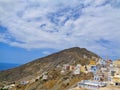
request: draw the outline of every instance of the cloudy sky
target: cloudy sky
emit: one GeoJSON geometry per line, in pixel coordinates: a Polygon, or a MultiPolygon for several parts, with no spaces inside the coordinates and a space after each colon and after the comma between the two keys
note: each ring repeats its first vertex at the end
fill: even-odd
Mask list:
{"type": "Polygon", "coordinates": [[[52,53],[59,51],[66,48],[75,47],[77,46],[83,48],[87,48],[87,49],[96,53],[102,57],[104,58],[106,55],[113,59],[117,59],[120,58],[120,38],[119,40],[120,32],[120,0],[0,0],[0,62],[22,63],[25,63],[30,61],[36,58],[45,56],[52,53]]]}

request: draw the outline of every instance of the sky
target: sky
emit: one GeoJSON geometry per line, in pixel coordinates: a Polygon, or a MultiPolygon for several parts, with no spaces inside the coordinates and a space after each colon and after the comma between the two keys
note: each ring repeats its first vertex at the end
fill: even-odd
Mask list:
{"type": "Polygon", "coordinates": [[[119,40],[120,34],[120,0],[0,0],[0,62],[15,63],[26,63],[31,61],[37,58],[43,57],[58,51],[68,48],[74,47],[78,47],[85,48],[93,52],[94,52],[104,58],[107,56],[112,59],[120,59],[120,38],[119,40]]]}

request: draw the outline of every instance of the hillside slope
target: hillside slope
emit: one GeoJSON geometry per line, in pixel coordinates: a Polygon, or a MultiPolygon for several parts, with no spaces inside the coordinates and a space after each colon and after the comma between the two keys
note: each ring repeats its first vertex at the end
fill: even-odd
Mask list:
{"type": "Polygon", "coordinates": [[[100,58],[99,57],[99,56],[95,54],[94,53],[87,50],[85,48],[73,47],[74,48],[66,49],[64,50],[53,54],[42,58],[40,58],[28,63],[16,68],[4,71],[0,71],[0,82],[5,81],[11,81],[9,82],[17,81],[23,79],[28,79],[34,75],[40,73],[38,74],[42,74],[45,71],[49,71],[54,69],[55,68],[59,65],[62,65],[67,63],[72,64],[79,63],[83,65],[88,64],[92,57],[100,58]],[[87,56],[87,58],[84,58],[84,56],[87,56]]]}

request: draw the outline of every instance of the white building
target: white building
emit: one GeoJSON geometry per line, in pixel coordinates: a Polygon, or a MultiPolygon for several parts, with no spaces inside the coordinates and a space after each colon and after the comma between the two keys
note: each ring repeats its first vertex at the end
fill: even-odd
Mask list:
{"type": "Polygon", "coordinates": [[[47,75],[43,75],[43,78],[41,79],[46,80],[48,79],[48,76],[47,75]]]}
{"type": "Polygon", "coordinates": [[[7,85],[2,88],[4,89],[10,89],[16,86],[14,85],[16,84],[10,84],[12,85],[7,85]]]}
{"type": "Polygon", "coordinates": [[[88,89],[93,89],[91,90],[98,88],[107,86],[106,85],[106,83],[105,82],[101,82],[88,80],[84,80],[78,83],[78,87],[80,87],[88,89]]]}
{"type": "Polygon", "coordinates": [[[99,59],[97,63],[98,64],[102,65],[103,67],[106,63],[106,61],[102,59],[99,59]]]}
{"type": "Polygon", "coordinates": [[[83,58],[86,59],[88,58],[87,55],[83,55],[83,58]]]}
{"type": "Polygon", "coordinates": [[[29,81],[21,81],[20,84],[25,85],[29,83],[29,81]]]}
{"type": "Polygon", "coordinates": [[[74,71],[73,72],[74,75],[80,74],[80,69],[81,65],[80,64],[76,64],[78,65],[76,66],[74,71]]]}
{"type": "Polygon", "coordinates": [[[97,75],[94,75],[94,80],[96,81],[100,81],[101,79],[101,77],[97,75]]]}

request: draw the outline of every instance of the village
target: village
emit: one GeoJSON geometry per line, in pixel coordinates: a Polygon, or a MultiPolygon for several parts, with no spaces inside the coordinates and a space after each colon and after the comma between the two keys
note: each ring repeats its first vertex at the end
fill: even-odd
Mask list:
{"type": "Polygon", "coordinates": [[[85,89],[90,90],[99,90],[99,89],[104,87],[111,86],[119,88],[120,84],[120,71],[119,66],[115,65],[112,60],[107,60],[109,59],[105,60],[104,60],[100,58],[97,60],[97,59],[94,61],[95,60],[91,60],[89,65],[83,66],[77,65],[74,71],[74,74],[79,74],[81,73],[79,72],[89,73],[87,72],[92,72],[94,76],[93,75],[93,79],[89,80],[83,80],[77,83],[77,87],[69,89],[70,90],[81,90],[81,88],[85,88],[83,89],[87,90],[85,89]],[[79,71],[80,69],[80,72],[79,71]]]}
{"type": "MultiPolygon", "coordinates": [[[[88,65],[82,65],[78,63],[76,65],[64,64],[61,66],[58,65],[56,68],[60,68],[60,74],[62,75],[66,75],[67,72],[71,72],[74,75],[78,75],[82,73],[86,73],[86,74],[91,72],[93,74],[93,78],[92,78],[89,80],[81,80],[77,83],[76,83],[75,87],[72,87],[67,90],[81,90],[81,88],[84,88],[90,90],[97,90],[103,87],[112,86],[119,87],[120,85],[120,71],[118,66],[114,64],[112,60],[103,60],[102,58],[98,58],[92,57],[92,61],[91,59],[88,65]]],[[[0,90],[12,90],[12,88],[17,87],[19,88],[18,84],[19,85],[26,85],[31,84],[39,80],[39,79],[43,81],[47,81],[50,77],[48,72],[46,71],[45,71],[41,74],[39,74],[35,76],[30,78],[31,79],[21,80],[20,81],[16,83],[12,83],[8,85],[6,85],[0,90]]],[[[84,56],[84,58],[87,58],[87,56],[84,56]]]]}

